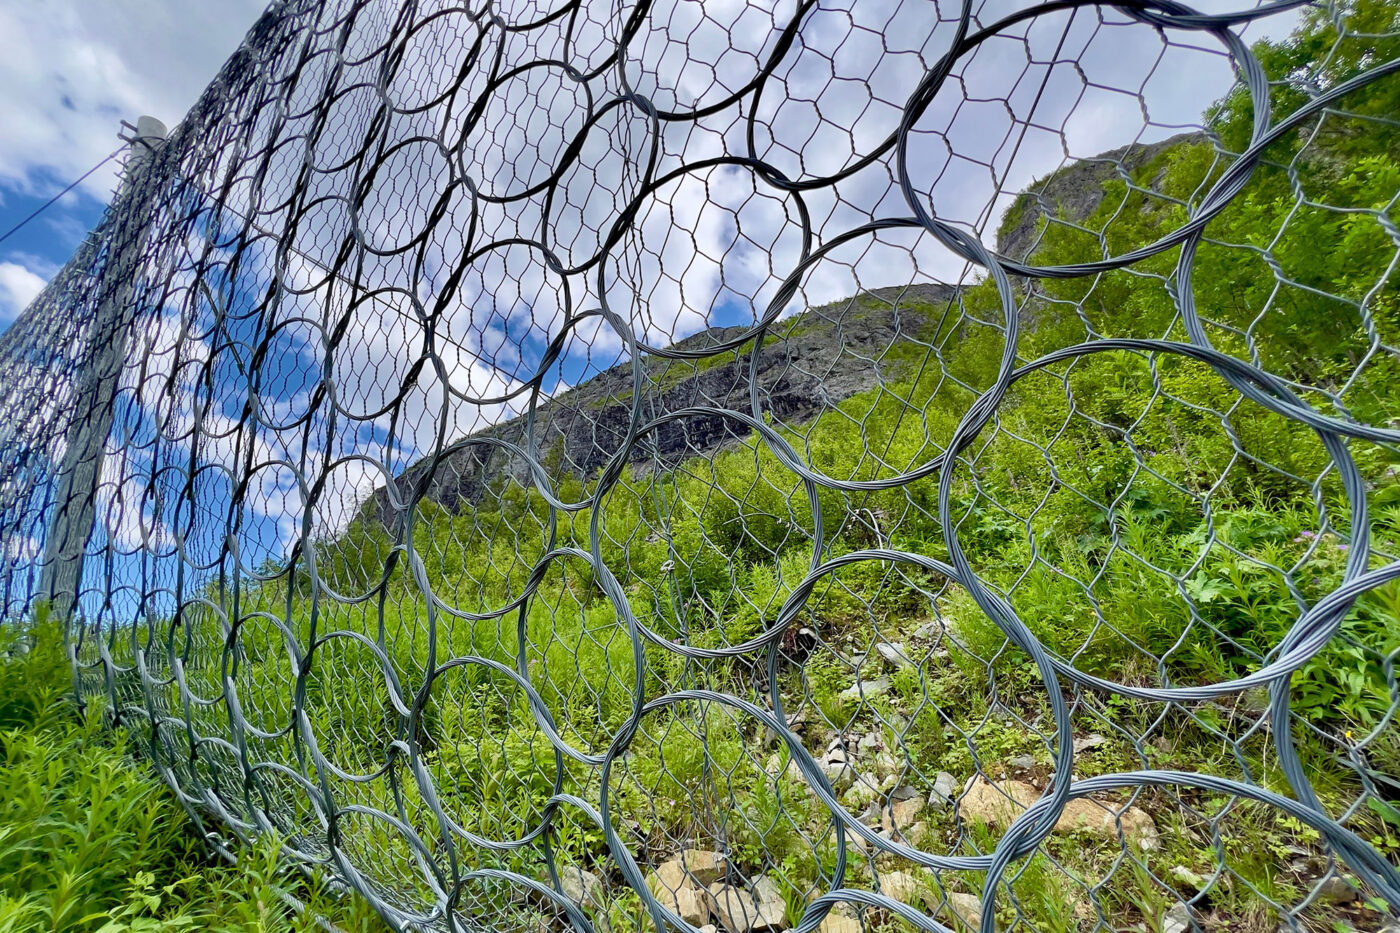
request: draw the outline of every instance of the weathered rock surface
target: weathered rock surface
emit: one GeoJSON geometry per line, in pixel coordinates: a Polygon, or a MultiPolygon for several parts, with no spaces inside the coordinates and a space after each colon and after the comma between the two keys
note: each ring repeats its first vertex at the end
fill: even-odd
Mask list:
{"type": "Polygon", "coordinates": [[[850,787],[855,780],[856,775],[844,740],[839,736],[828,745],[827,750],[819,764],[823,772],[838,793],[850,787]]]}
{"type": "Polygon", "coordinates": [[[707,891],[711,910],[726,933],[747,933],[751,931],[778,930],[783,928],[785,906],[779,893],[775,903],[768,891],[750,892],[738,887],[720,882],[709,885],[707,891]]]}
{"type": "MultiPolygon", "coordinates": [[[[949,285],[921,284],[877,289],[815,309],[772,328],[759,353],[756,383],[762,406],[777,422],[793,425],[805,422],[840,402],[887,379],[890,364],[870,365],[896,343],[927,337],[957,290],[949,285]]],[[[515,444],[540,463],[548,463],[551,478],[591,476],[617,453],[630,428],[633,406],[633,368],[626,361],[535,407],[533,434],[527,435],[527,418],[518,417],[471,435],[515,444]]],[[[648,420],[685,408],[702,407],[750,411],[750,343],[735,351],[706,358],[700,365],[654,356],[643,359],[645,408],[648,420]]],[[[529,483],[528,464],[498,446],[467,444],[434,464],[426,460],[413,465],[394,481],[401,500],[410,501],[420,483],[425,497],[455,513],[460,502],[479,502],[491,483],[506,476],[529,483]]],[[[750,429],[742,423],[719,415],[696,415],[665,423],[629,451],[629,461],[636,466],[670,468],[687,458],[747,439],[750,429]]],[[[714,327],[677,342],[672,349],[697,350],[734,339],[749,327],[714,327]]],[[[386,527],[394,526],[396,515],[386,490],[379,488],[365,507],[386,527]]]]}
{"type": "Polygon", "coordinates": [[[1076,737],[1073,741],[1073,749],[1076,754],[1081,754],[1099,747],[1107,743],[1107,739],[1101,734],[1097,733],[1093,733],[1085,736],[1076,737]]]}
{"type": "Polygon", "coordinates": [[[965,821],[1005,828],[1024,810],[1040,798],[1041,794],[1031,785],[1021,781],[1010,780],[993,783],[979,777],[973,780],[967,788],[958,805],[958,816],[965,821]]]}
{"type": "Polygon", "coordinates": [[[1192,927],[1190,910],[1185,904],[1179,903],[1173,906],[1165,913],[1161,925],[1161,933],[1187,933],[1192,927]]]}
{"type": "Polygon", "coordinates": [[[863,933],[863,929],[858,919],[833,913],[827,915],[818,928],[818,933],[863,933]]]}
{"type": "Polygon", "coordinates": [[[939,914],[945,919],[961,922],[966,929],[977,930],[982,920],[983,904],[980,898],[975,895],[957,892],[951,892],[946,895],[947,904],[939,914]]]}
{"type": "Polygon", "coordinates": [[[1155,823],[1147,812],[1135,806],[1119,810],[1110,805],[1106,806],[1089,799],[1080,798],[1069,801],[1056,824],[1055,831],[1059,833],[1084,832],[1104,838],[1117,838],[1121,835],[1144,852],[1154,850],[1159,846],[1159,837],[1155,823]]]}
{"type": "MultiPolygon", "coordinates": [[[[797,425],[890,377],[889,364],[870,365],[896,343],[930,336],[958,289],[949,285],[927,283],[876,288],[799,314],[771,327],[759,352],[755,382],[762,409],[783,425],[797,425]]],[[[566,475],[588,478],[613,458],[629,432],[634,404],[633,365],[628,360],[534,406],[534,429],[527,434],[528,417],[516,417],[470,436],[515,444],[546,467],[553,481],[566,475]]],[[[1142,168],[1169,148],[1193,137],[1185,133],[1167,140],[1116,149],[1063,167],[1021,194],[997,234],[998,253],[1020,261],[1037,244],[1036,223],[1045,215],[1083,220],[1095,211],[1104,197],[1104,182],[1142,168]]],[[[717,354],[697,363],[647,354],[641,361],[646,419],[694,406],[750,411],[751,342],[734,352],[717,354]]],[[[506,476],[529,483],[528,463],[497,446],[465,443],[438,461],[420,460],[393,481],[400,501],[413,502],[419,494],[455,513],[462,502],[478,502],[492,484],[506,476]]],[[[708,453],[749,436],[747,425],[719,415],[696,415],[663,424],[627,452],[629,462],[637,468],[671,467],[690,456],[708,453]]],[[[735,339],[750,327],[714,327],[678,341],[672,349],[699,350],[735,339]]],[[[399,518],[385,489],[378,488],[360,513],[392,529],[399,518]]],[[[915,637],[935,637],[938,633],[925,626],[915,637]]],[[[521,395],[514,404],[526,406],[529,395],[521,395]]]]}
{"type": "Polygon", "coordinates": [[[997,239],[997,251],[1005,257],[1020,261],[1036,246],[1036,222],[1046,214],[1076,219],[1088,218],[1099,206],[1105,195],[1104,183],[1121,177],[1120,170],[1124,168],[1133,172],[1150,162],[1167,149],[1194,138],[1203,138],[1198,134],[1186,133],[1150,144],[1138,144],[1113,150],[1073,163],[1046,177],[1018,196],[1016,206],[1009,211],[997,239]]]}
{"type": "Polygon", "coordinates": [[[659,902],[693,925],[699,926],[709,920],[710,904],[705,887],[721,878],[727,870],[727,860],[723,854],[707,850],[687,849],[675,857],[660,864],[646,878],[648,887],[659,902]]]}
{"type": "Polygon", "coordinates": [[[901,834],[907,838],[911,829],[920,819],[927,807],[927,801],[921,796],[915,796],[910,798],[893,800],[888,807],[883,809],[881,827],[888,832],[901,834]]]}
{"type": "Polygon", "coordinates": [[[928,896],[929,888],[927,884],[911,873],[900,871],[881,872],[879,879],[880,890],[889,897],[916,906],[928,896]]]}
{"type": "Polygon", "coordinates": [[[1341,876],[1332,874],[1317,886],[1317,898],[1324,903],[1337,904],[1348,903],[1357,899],[1360,895],[1358,890],[1341,876]]]}
{"type": "Polygon", "coordinates": [[[887,642],[880,642],[876,649],[882,660],[893,670],[911,669],[917,666],[909,656],[903,646],[887,642]]]}
{"type": "MultiPolygon", "coordinates": [[[[1141,850],[1149,851],[1158,848],[1159,838],[1155,824],[1150,815],[1136,805],[1120,810],[1112,805],[1104,805],[1087,798],[1075,798],[1067,804],[1057,821],[1054,832],[1064,834],[1082,832],[1108,839],[1117,839],[1121,836],[1141,850]]],[[[1041,792],[1026,782],[1011,780],[992,783],[978,777],[972,782],[959,804],[958,812],[961,819],[1005,829],[1027,808],[1041,798],[1041,792]]]]}
{"type": "Polygon", "coordinates": [[[839,695],[843,700],[857,700],[873,698],[887,694],[891,685],[888,679],[881,677],[870,680],[859,681],[850,687],[841,691],[839,695]]]}
{"type": "Polygon", "coordinates": [[[932,790],[927,802],[930,808],[941,810],[945,808],[956,798],[958,787],[956,779],[951,773],[941,771],[936,774],[932,790]]]}
{"type": "Polygon", "coordinates": [[[597,908],[604,908],[605,902],[603,884],[596,874],[574,866],[567,866],[559,872],[560,886],[563,893],[568,899],[579,906],[597,908]]]}

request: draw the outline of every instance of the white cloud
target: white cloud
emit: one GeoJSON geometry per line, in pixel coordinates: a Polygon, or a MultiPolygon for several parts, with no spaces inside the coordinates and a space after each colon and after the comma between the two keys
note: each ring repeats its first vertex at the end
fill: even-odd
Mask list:
{"type": "MultiPolygon", "coordinates": [[[[122,387],[149,422],[106,504],[117,541],[163,546],[181,525],[174,500],[151,506],[126,486],[159,486],[144,452],[158,446],[240,476],[249,463],[292,463],[258,469],[248,484],[244,511],[276,521],[279,547],[295,539],[306,503],[295,479],[327,479],[315,510],[313,534],[340,529],[368,489],[433,447],[520,412],[527,399],[498,400],[530,379],[541,348],[576,314],[598,307],[598,270],[560,273],[530,243],[544,238],[566,268],[586,264],[639,184],[638,165],[656,145],[655,178],[704,159],[747,156],[747,117],[756,112],[755,153],[795,179],[830,174],[874,150],[896,127],[911,90],[946,47],[953,24],[932,5],[896,0],[826,0],[811,14],[762,93],[692,120],[653,122],[632,102],[598,113],[619,91],[617,75],[605,70],[584,86],[560,66],[522,71],[492,87],[474,123],[472,106],[500,75],[534,60],[597,62],[616,24],[612,0],[591,0],[584,21],[604,24],[566,54],[552,29],[493,34],[455,93],[450,93],[472,29],[461,14],[420,7],[397,73],[378,73],[397,0],[384,0],[357,17],[348,37],[334,27],[346,4],[325,3],[305,53],[261,69],[238,120],[254,112],[246,151],[218,136],[235,118],[215,125],[200,183],[215,188],[234,172],[215,256],[205,257],[204,233],[164,216],[169,253],[151,265],[173,277],[164,315],[153,317],[140,347],[146,366],[122,387]],[[236,252],[238,278],[220,324],[192,277],[236,252]],[[552,192],[492,203],[545,182],[584,124],[590,98],[598,116],[552,192]],[[297,230],[284,257],[274,247],[294,216],[297,230]],[[259,358],[257,381],[234,363],[259,358]]],[[[1124,18],[1062,13],[1040,17],[964,55],[909,139],[913,186],[939,216],[989,235],[1011,194],[1071,158],[1175,132],[1232,81],[1224,55],[1200,37],[1168,46],[1157,29],[1124,18]]],[[[22,102],[0,149],[0,185],[33,186],[44,176],[72,176],[106,152],[118,118],[149,112],[173,124],[255,18],[263,0],[124,3],[56,0],[0,11],[0,94],[22,102]]],[[[661,346],[733,316],[760,315],[799,256],[798,202],[749,168],[730,164],[689,170],[651,192],[601,267],[608,304],[646,341],[661,346]]],[[[629,47],[627,80],[666,109],[710,105],[749,81],[773,47],[795,4],[662,0],[629,47]]],[[[924,235],[901,231],[853,240],[807,272],[796,305],[832,302],[863,288],[962,278],[966,265],[924,235]]],[[[889,152],[840,183],[804,193],[815,248],[873,219],[908,215],[889,152]]],[[[570,334],[569,352],[590,362],[582,378],[623,360],[622,340],[595,317],[570,334]]],[[[0,313],[11,313],[43,284],[35,265],[0,263],[0,313]]],[[[533,17],[508,1],[497,10],[507,23],[533,17]]],[[[231,494],[211,479],[210,506],[231,494]]],[[[88,186],[98,196],[111,186],[108,174],[88,186]]]]}
{"type": "MultiPolygon", "coordinates": [[[[145,0],[47,0],[0,4],[0,100],[5,100],[5,132],[0,135],[0,186],[46,195],[56,182],[75,178],[120,145],[115,136],[120,120],[150,113],[173,126],[194,102],[266,6],[265,0],[145,0]]],[[[114,186],[116,166],[111,163],[84,183],[83,190],[104,202],[114,186]]]]}
{"type": "Polygon", "coordinates": [[[45,278],[23,265],[7,261],[0,261],[0,327],[6,326],[39,294],[46,282],[45,278]]]}

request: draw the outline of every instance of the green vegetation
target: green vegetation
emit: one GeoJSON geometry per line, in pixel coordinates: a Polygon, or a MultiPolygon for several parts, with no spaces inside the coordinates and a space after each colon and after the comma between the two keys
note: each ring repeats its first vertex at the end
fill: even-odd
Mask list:
{"type": "Polygon", "coordinates": [[[10,933],[81,931],[88,933],[174,933],[178,931],[284,931],[317,929],[310,919],[290,909],[281,897],[292,895],[348,931],[384,929],[364,905],[331,896],[278,867],[278,842],[269,838],[241,852],[238,867],[213,861],[170,791],[144,768],[133,767],[132,756],[140,752],[140,740],[123,730],[108,730],[98,715],[81,715],[72,700],[71,670],[56,626],[44,625],[22,632],[14,627],[0,628],[0,929],[10,933]]]}
{"type": "MultiPolygon", "coordinates": [[[[316,595],[303,558],[275,582],[209,588],[208,599],[242,621],[232,636],[215,613],[194,608],[158,628],[176,646],[188,692],[211,702],[190,707],[176,685],[154,691],[155,706],[191,712],[197,733],[224,734],[223,677],[230,676],[244,715],[267,733],[289,727],[294,673],[281,618],[300,652],[328,633],[309,658],[304,711],[320,754],[357,781],[317,768],[333,802],[398,813],[439,857],[441,832],[394,743],[411,725],[389,698],[391,673],[408,701],[427,688],[412,734],[441,806],[461,830],[504,842],[532,833],[556,791],[598,801],[599,771],[555,755],[519,686],[481,663],[454,667],[427,683],[427,671],[449,658],[475,655],[526,671],[566,742],[583,754],[601,754],[632,712],[639,678],[646,698],[703,686],[768,705],[766,655],[692,659],[647,640],[640,672],[626,625],[582,558],[554,559],[523,611],[476,619],[521,598],[536,564],[551,546],[588,550],[593,523],[633,615],[661,641],[719,650],[760,636],[812,566],[817,508],[825,531],[820,560],[879,545],[945,558],[935,476],[868,495],[820,491],[815,501],[756,436],[746,444],[663,471],[627,475],[592,510],[554,516],[538,493],[503,477],[478,501],[452,512],[426,501],[417,514],[412,552],[441,605],[429,606],[384,530],[367,517],[316,549],[317,576],[337,593],[370,597],[350,605],[316,595]]],[[[955,467],[953,514],[967,559],[1049,648],[1085,672],[1125,684],[1212,683],[1259,669],[1303,609],[1337,585],[1348,557],[1349,507],[1322,443],[1304,427],[1242,400],[1215,372],[1178,356],[1101,352],[1021,380],[955,467]]],[[[1319,123],[1278,141],[1238,199],[1211,223],[1194,267],[1193,294],[1214,345],[1285,376],[1321,410],[1379,425],[1400,419],[1400,311],[1391,232],[1400,174],[1398,127],[1368,117],[1400,113],[1400,84],[1390,79],[1363,90],[1319,123]]],[[[873,823],[900,787],[927,796],[939,773],[1015,775],[1042,787],[1052,765],[1049,706],[1034,667],[954,582],[912,567],[862,561],[824,577],[775,649],[784,712],[818,758],[835,736],[870,740],[842,803],[873,823]],[[911,666],[881,660],[879,644],[897,645],[911,666]]],[[[1115,840],[1056,834],[1013,874],[997,911],[1045,930],[1093,929],[1101,914],[1110,927],[1156,929],[1183,898],[1206,928],[1270,931],[1317,886],[1328,866],[1315,832],[1269,809],[1192,791],[1151,790],[1131,800],[1154,820],[1161,844],[1146,854],[1115,840]]],[[[689,699],[649,713],[608,779],[609,808],[625,845],[653,865],[688,847],[723,849],[748,878],[774,877],[796,917],[811,890],[831,884],[838,856],[832,820],[757,721],[721,703],[689,699]]],[[[977,393],[991,384],[1003,349],[998,295],[987,281],[965,289],[926,337],[891,349],[889,380],[804,425],[773,425],[818,471],[847,480],[887,479],[937,457],[977,393]]],[[[1294,677],[1295,736],[1323,802],[1337,814],[1364,796],[1359,777],[1400,774],[1394,663],[1400,651],[1400,586],[1363,596],[1330,646],[1294,677]]],[[[1213,772],[1287,792],[1254,693],[1186,706],[1137,703],[1065,684],[1079,734],[1099,739],[1074,762],[1079,776],[1150,767],[1213,772]]],[[[1176,301],[1175,248],[1117,273],[1024,285],[1022,360],[1098,337],[1185,337],[1176,301]]],[[[1053,217],[1035,263],[1073,263],[1124,253],[1176,228],[1229,161],[1199,139],[1171,147],[1138,169],[1134,186],[1111,180],[1082,234],[1053,217]]],[[[1360,0],[1343,39],[1319,12],[1289,41],[1258,47],[1266,69],[1282,78],[1326,57],[1325,85],[1400,53],[1393,29],[1394,3],[1360,0]]],[[[560,862],[601,876],[612,930],[650,929],[651,920],[625,885],[597,826],[566,806],[549,841],[560,862]]],[[[347,851],[370,883],[411,903],[429,898],[414,853],[380,821],[357,813],[339,827],[347,851]]],[[[1400,554],[1400,453],[1380,445],[1349,445],[1367,484],[1375,562],[1400,554]]],[[[987,853],[998,836],[947,807],[923,813],[908,838],[930,852],[987,853]]],[[[47,759],[94,743],[93,726],[64,723],[7,738],[8,753],[47,759]]],[[[1371,794],[1348,823],[1392,859],[1400,857],[1400,810],[1371,794]]],[[[491,851],[457,835],[460,864],[543,875],[538,847],[491,851]]],[[[1314,901],[1298,917],[1315,930],[1377,921],[1376,904],[1332,898],[1314,901]]],[[[461,906],[525,928],[539,906],[476,888],[461,906]]],[[[870,885],[910,864],[851,846],[846,885],[870,885]]],[[[1238,152],[1252,116],[1243,100],[1227,99],[1209,117],[1225,146],[1238,152]]],[[[297,739],[248,737],[252,757],[300,768],[297,739]]],[[[980,877],[944,872],[917,898],[936,911],[942,893],[978,893],[980,877]]],[[[144,902],[121,875],[84,900],[106,911],[144,902]]],[[[59,910],[84,863],[50,873],[45,911],[59,910]]],[[[144,851],[189,852],[174,830],[132,831],[144,851]]],[[[673,363],[654,379],[659,391],[744,352],[689,366],[673,363]]],[[[555,474],[560,499],[578,502],[597,479],[555,474]]],[[[170,856],[150,891],[183,876],[188,855],[170,856]]],[[[1280,113],[1301,102],[1291,83],[1276,85],[1280,113]]],[[[170,910],[195,909],[177,882],[170,910]]],[[[870,912],[871,929],[895,929],[894,921],[870,912]]],[[[147,705],[134,687],[123,702],[147,705]]]]}

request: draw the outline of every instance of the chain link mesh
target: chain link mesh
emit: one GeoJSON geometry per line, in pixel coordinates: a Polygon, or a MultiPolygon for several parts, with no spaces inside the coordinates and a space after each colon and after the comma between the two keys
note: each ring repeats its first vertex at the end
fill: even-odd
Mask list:
{"type": "Polygon", "coordinates": [[[267,12],[178,129],[135,163],[100,227],[0,341],[0,534],[5,618],[65,621],[80,695],[125,726],[211,839],[280,833],[288,858],[362,893],[394,927],[487,930],[997,930],[1380,929],[1400,907],[1399,455],[1400,23],[1393,0],[1199,11],[1177,2],[820,2],[284,0],[267,12]]]}

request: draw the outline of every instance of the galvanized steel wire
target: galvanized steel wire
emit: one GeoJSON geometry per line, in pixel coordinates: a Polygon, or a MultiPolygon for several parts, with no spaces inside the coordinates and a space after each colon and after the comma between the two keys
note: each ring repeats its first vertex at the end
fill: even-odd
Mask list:
{"type": "MultiPolygon", "coordinates": [[[[1296,0],[1227,12],[1202,12],[1175,0],[1057,0],[999,12],[977,4],[892,4],[885,43],[918,60],[916,80],[865,79],[864,93],[900,92],[872,131],[860,105],[812,107],[817,127],[849,130],[850,156],[831,166],[816,131],[781,152],[779,109],[847,82],[829,5],[807,0],[761,11],[767,29],[706,18],[710,7],[588,2],[471,4],[409,0],[283,0],[267,12],[182,124],[132,177],[94,235],[0,341],[0,528],[5,616],[19,620],[58,604],[69,621],[78,691],[146,740],[147,755],[199,823],[221,839],[278,831],[293,858],[361,893],[397,928],[518,929],[531,916],[579,930],[608,929],[604,911],[565,896],[561,825],[601,836],[609,898],[627,890],[658,927],[695,931],[646,883],[670,850],[723,848],[722,832],[679,840],[618,811],[617,789],[650,747],[646,724],[693,709],[746,722],[747,757],[787,756],[827,817],[834,856],[791,929],[816,931],[835,909],[862,908],[865,922],[940,932],[953,926],[854,870],[857,860],[959,876],[982,898],[981,931],[1038,925],[1008,893],[1022,862],[1045,848],[1070,800],[1198,790],[1276,810],[1308,827],[1386,912],[1400,911],[1400,871],[1357,826],[1356,813],[1383,796],[1358,755],[1336,762],[1364,791],[1345,813],[1323,804],[1300,752],[1290,678],[1336,640],[1357,601],[1400,577],[1400,561],[1372,547],[1372,493],[1357,451],[1400,443],[1400,428],[1322,409],[1319,390],[1215,347],[1192,278],[1213,222],[1245,193],[1272,146],[1345,107],[1351,94],[1395,79],[1400,60],[1382,61],[1278,114],[1269,77],[1243,37],[1251,23],[1295,12],[1296,0]],[[1004,589],[988,584],[959,534],[967,508],[955,501],[1018,384],[1102,353],[1190,361],[1226,384],[1235,398],[1314,431],[1347,512],[1319,517],[1347,546],[1339,584],[1297,613],[1285,637],[1250,672],[1214,682],[1108,678],[1045,646],[1004,589]],[[1033,255],[997,255],[987,236],[991,215],[940,214],[930,195],[927,119],[952,88],[973,99],[976,85],[959,70],[989,41],[1022,35],[1062,14],[1219,48],[1252,115],[1250,136],[1191,201],[1187,218],[1150,243],[1093,261],[1038,265],[1033,255]],[[1008,641],[986,669],[1027,659],[1049,716],[1032,727],[1051,755],[1041,796],[981,851],[892,837],[845,804],[816,743],[794,725],[789,673],[814,600],[854,568],[873,568],[916,589],[963,590],[1008,641]],[[1001,347],[997,372],[925,458],[860,476],[827,473],[773,403],[766,370],[784,358],[782,323],[825,268],[855,269],[859,245],[920,237],[996,290],[1001,347]],[[702,459],[716,451],[685,432],[701,422],[748,442],[793,476],[788,532],[802,541],[806,576],[761,611],[757,633],[698,645],[636,614],[637,588],[676,587],[675,578],[640,580],[612,557],[604,512],[631,476],[663,503],[671,436],[702,459]],[[1146,732],[1118,721],[1142,767],[1082,778],[1075,740],[1091,695],[1165,715],[1267,689],[1267,714],[1238,740],[1264,742],[1280,782],[1242,769],[1194,772],[1149,767],[1146,732]],[[547,583],[580,573],[629,657],[630,709],[615,722],[577,723],[550,706],[526,624],[547,583]],[[1022,307],[1039,282],[1133,270],[1172,253],[1178,327],[1167,337],[1098,337],[1025,358],[1022,307]],[[47,595],[38,586],[64,451],[82,429],[81,387],[118,331],[125,351],[78,592],[47,595]],[[510,488],[544,502],[539,526],[505,528],[516,552],[463,574],[524,574],[496,606],[464,600],[418,537],[447,487],[503,499],[510,488]],[[760,285],[728,293],[743,313],[724,320],[716,284],[689,325],[679,323],[706,208],[729,204],[728,184],[782,206],[760,285]],[[542,806],[443,786],[451,726],[433,718],[460,678],[509,740],[530,743],[547,792],[542,806]],[[573,386],[616,365],[625,417],[593,431],[596,459],[580,467],[549,460],[541,439],[573,386]],[[911,488],[935,483],[939,538],[925,552],[889,546],[901,517],[870,515],[865,545],[847,547],[868,495],[911,488]],[[735,359],[748,375],[736,390],[675,400],[651,365],[679,365],[688,378],[735,359]],[[338,574],[338,533],[370,515],[390,542],[378,565],[338,574]],[[474,650],[478,622],[517,632],[514,658],[474,650]],[[660,206],[681,212],[664,224],[692,245],[654,247],[640,232],[660,206]],[[453,794],[526,819],[494,836],[453,794]],[[706,56],[713,39],[750,70],[734,88],[706,56]],[[647,291],[675,282],[674,327],[652,317],[647,291]],[[701,179],[693,212],[665,193],[701,179]],[[796,60],[827,75],[822,87],[794,78],[796,60]],[[528,710],[533,737],[519,738],[512,703],[528,710]],[[587,515],[587,547],[561,530],[587,515]],[[875,176],[878,198],[850,194],[875,176]]],[[[1149,885],[1186,903],[1159,866],[1126,845],[1103,880],[1085,882],[1081,928],[1118,928],[1102,897],[1142,865],[1149,885]]],[[[941,279],[911,248],[913,270],[868,288],[941,279]]],[[[721,827],[735,791],[694,805],[721,827]]],[[[927,797],[931,777],[905,767],[901,784],[927,797]]],[[[1311,900],[1270,905],[1295,924],[1311,900]]],[[[685,614],[710,598],[698,590],[676,601],[685,614]]],[[[921,677],[942,661],[914,658],[921,677]]],[[[733,854],[774,873],[777,862],[733,854]]]]}

